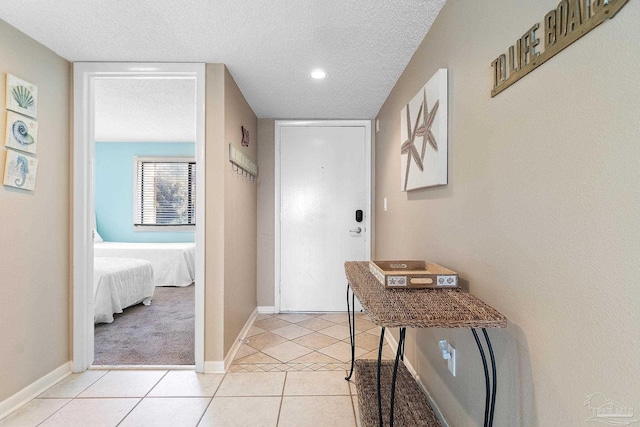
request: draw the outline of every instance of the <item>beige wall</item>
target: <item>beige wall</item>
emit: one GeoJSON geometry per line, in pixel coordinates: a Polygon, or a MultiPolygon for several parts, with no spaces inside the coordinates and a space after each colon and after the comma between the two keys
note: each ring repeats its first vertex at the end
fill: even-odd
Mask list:
{"type": "MultiPolygon", "coordinates": [[[[582,403],[593,393],[599,392],[627,407],[640,408],[640,284],[640,246],[639,135],[640,97],[638,42],[640,35],[640,3],[631,2],[612,20],[599,27],[495,98],[490,98],[492,60],[556,5],[558,1],[492,0],[480,2],[449,0],[379,112],[380,131],[376,136],[376,249],[378,259],[426,258],[458,271],[473,293],[509,317],[508,329],[488,331],[495,345],[499,377],[495,426],[584,426],[591,413],[582,403]],[[404,193],[399,191],[401,171],[399,161],[400,110],[439,68],[449,69],[449,185],[404,193]],[[388,197],[388,212],[382,211],[382,198],[388,197]]],[[[482,425],[484,384],[478,351],[469,330],[416,330],[409,333],[408,356],[451,426],[482,425]],[[458,350],[458,376],[452,378],[438,352],[438,339],[448,339],[458,350]]]]}
{"type": "MultiPolygon", "coordinates": [[[[225,328],[224,351],[226,355],[257,305],[256,275],[257,255],[257,185],[233,171],[226,152],[225,160],[225,196],[224,200],[225,210],[225,275],[224,298],[225,328]]],[[[226,151],[231,142],[255,163],[257,163],[257,118],[225,66],[225,100],[224,143],[226,151]],[[248,147],[242,147],[242,125],[249,131],[250,142],[248,147]]]]}
{"type": "Polygon", "coordinates": [[[207,87],[206,104],[206,215],[205,282],[205,361],[221,361],[230,349],[242,328],[256,307],[256,278],[257,188],[255,184],[237,175],[232,169],[228,157],[228,144],[232,143],[257,164],[257,119],[224,64],[208,64],[206,68],[207,87]],[[241,126],[245,126],[250,132],[251,142],[249,147],[241,147],[242,136],[241,126]]]}
{"type": "Polygon", "coordinates": [[[0,20],[0,133],[2,140],[0,151],[0,176],[4,175],[5,155],[5,73],[11,73],[38,86],[38,130],[39,134],[37,154],[38,164],[36,189],[32,192],[0,186],[0,309],[0,402],[70,360],[70,151],[69,147],[70,99],[69,91],[70,63],[0,20]]]}
{"type": "Polygon", "coordinates": [[[257,271],[257,283],[258,287],[257,300],[258,306],[273,307],[275,303],[274,299],[275,257],[274,259],[275,239],[275,183],[274,179],[275,155],[275,119],[258,119],[258,139],[260,143],[258,147],[258,164],[260,172],[260,178],[258,184],[258,231],[257,242],[258,248],[257,271]]]}
{"type": "Polygon", "coordinates": [[[206,193],[205,268],[205,361],[221,361],[224,357],[224,313],[225,211],[223,200],[225,196],[225,171],[227,155],[224,144],[224,80],[225,68],[223,64],[206,64],[206,122],[205,127],[206,193]]]}

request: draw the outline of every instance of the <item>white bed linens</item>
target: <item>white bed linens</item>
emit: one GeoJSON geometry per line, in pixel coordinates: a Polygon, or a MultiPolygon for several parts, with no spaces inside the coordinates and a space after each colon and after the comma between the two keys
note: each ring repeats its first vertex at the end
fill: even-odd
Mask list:
{"type": "Polygon", "coordinates": [[[195,278],[195,243],[139,243],[117,242],[95,242],[94,247],[94,256],[99,257],[112,257],[133,258],[146,260],[152,263],[155,286],[188,286],[194,282],[195,278]]]}
{"type": "Polygon", "coordinates": [[[113,313],[122,313],[124,308],[143,302],[148,306],[155,290],[153,278],[153,271],[151,263],[143,260],[126,258],[107,258],[99,257],[94,259],[94,323],[110,323],[114,321],[113,313]]]}

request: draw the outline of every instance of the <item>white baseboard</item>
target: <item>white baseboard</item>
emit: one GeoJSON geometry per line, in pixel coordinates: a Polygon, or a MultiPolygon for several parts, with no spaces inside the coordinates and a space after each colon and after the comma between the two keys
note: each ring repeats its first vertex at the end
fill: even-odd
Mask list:
{"type": "Polygon", "coordinates": [[[195,365],[93,365],[88,368],[90,370],[117,370],[121,371],[134,370],[185,370],[195,371],[195,365]]]}
{"type": "Polygon", "coordinates": [[[225,373],[235,357],[242,343],[241,341],[245,338],[254,321],[258,314],[261,307],[257,307],[251,314],[240,332],[233,345],[227,354],[223,361],[204,361],[204,373],[225,373]]]}
{"type": "Polygon", "coordinates": [[[260,314],[274,314],[276,313],[275,308],[275,306],[258,306],[257,308],[257,312],[260,314]]]}
{"type": "Polygon", "coordinates": [[[258,314],[258,308],[256,308],[250,316],[241,330],[224,360],[224,371],[226,371],[231,364],[235,357],[242,344],[242,340],[244,340],[246,336],[254,321],[258,314]]]}
{"type": "MultiPolygon", "coordinates": [[[[408,359],[405,353],[404,364],[405,366],[427,398],[429,403],[433,410],[443,427],[449,427],[440,410],[436,403],[422,382],[416,370],[408,359]]],[[[391,333],[385,333],[385,339],[387,343],[395,356],[396,352],[397,354],[398,343],[395,338],[391,333]]]]}
{"type": "Polygon", "coordinates": [[[0,403],[0,419],[2,419],[55,384],[64,378],[71,374],[72,363],[69,361],[40,378],[34,382],[0,403]]]}
{"type": "Polygon", "coordinates": [[[204,372],[205,374],[216,373],[225,373],[224,365],[224,361],[205,361],[204,364],[204,372]]]}

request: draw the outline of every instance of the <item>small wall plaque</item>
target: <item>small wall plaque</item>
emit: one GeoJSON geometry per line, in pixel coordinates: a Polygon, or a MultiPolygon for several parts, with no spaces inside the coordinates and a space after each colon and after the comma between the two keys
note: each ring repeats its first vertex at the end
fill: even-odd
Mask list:
{"type": "Polygon", "coordinates": [[[250,137],[248,129],[243,126],[241,127],[242,133],[242,141],[241,145],[247,147],[249,146],[250,141],[250,137]]]}
{"type": "Polygon", "coordinates": [[[5,142],[5,146],[18,150],[30,153],[35,154],[37,149],[37,136],[38,124],[36,121],[10,111],[7,111],[5,142]]]}
{"type": "Polygon", "coordinates": [[[38,98],[37,94],[38,90],[37,86],[8,73],[6,76],[6,101],[5,105],[8,110],[14,111],[33,118],[37,118],[37,106],[38,98]]]}
{"type": "Polygon", "coordinates": [[[4,175],[3,185],[28,190],[35,190],[38,159],[9,149],[6,154],[5,172],[4,175]]]}

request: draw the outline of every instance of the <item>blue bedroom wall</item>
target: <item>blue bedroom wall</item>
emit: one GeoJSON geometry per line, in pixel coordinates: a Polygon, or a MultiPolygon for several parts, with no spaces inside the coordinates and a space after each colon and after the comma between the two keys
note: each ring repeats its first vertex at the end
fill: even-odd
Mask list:
{"type": "Polygon", "coordinates": [[[95,207],[98,232],[105,241],[132,242],[194,242],[194,232],[190,231],[182,232],[163,232],[133,231],[133,158],[137,156],[195,156],[195,143],[157,143],[139,142],[135,143],[117,142],[97,142],[95,149],[94,175],[95,207]]]}

